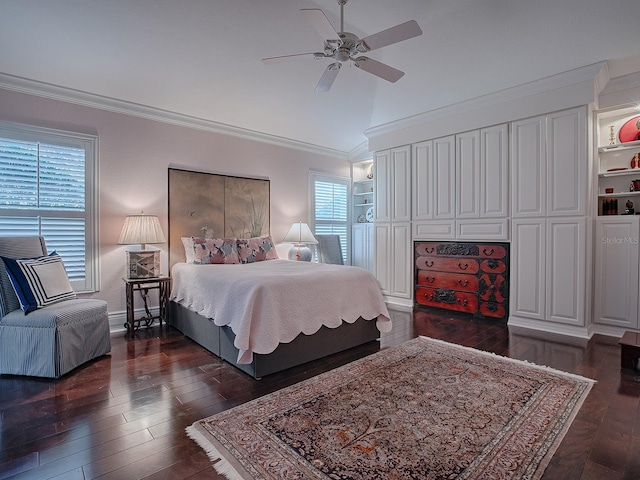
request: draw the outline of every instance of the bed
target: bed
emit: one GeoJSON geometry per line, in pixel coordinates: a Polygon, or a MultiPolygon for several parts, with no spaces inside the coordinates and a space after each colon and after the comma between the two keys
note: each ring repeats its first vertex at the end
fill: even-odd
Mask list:
{"type": "Polygon", "coordinates": [[[245,210],[249,216],[235,225],[261,225],[261,229],[240,231],[215,222],[214,217],[222,211],[221,219],[240,218],[242,198],[232,191],[234,182],[224,183],[235,178],[203,173],[169,169],[169,214],[170,260],[172,283],[168,323],[222,359],[257,379],[338,352],[379,339],[380,332],[391,330],[391,321],[376,279],[371,273],[358,267],[290,261],[277,258],[275,247],[267,231],[268,221],[255,219],[255,211],[269,212],[268,195],[264,196],[264,179],[243,179],[240,190],[245,197],[245,210]],[[190,254],[189,239],[197,244],[194,251],[199,253],[206,243],[206,256],[194,259],[190,254]],[[206,212],[207,201],[202,190],[214,200],[215,212],[206,212]],[[194,236],[195,230],[202,230],[207,238],[194,236]],[[236,209],[233,214],[227,211],[226,197],[230,208],[236,209]],[[256,197],[267,203],[256,206],[256,197]],[[215,232],[225,233],[224,238],[216,238],[215,232]],[[194,192],[198,193],[196,203],[191,203],[194,192]],[[224,185],[222,194],[216,189],[220,184],[224,185]],[[228,253],[235,243],[238,251],[228,253]]]}

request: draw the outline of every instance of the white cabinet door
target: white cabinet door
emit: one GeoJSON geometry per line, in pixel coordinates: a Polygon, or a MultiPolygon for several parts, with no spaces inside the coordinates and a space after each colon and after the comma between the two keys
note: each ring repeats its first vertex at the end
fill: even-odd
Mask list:
{"type": "Polygon", "coordinates": [[[411,221],[411,146],[405,146],[391,150],[391,161],[392,165],[391,169],[392,179],[392,213],[391,222],[407,222],[411,221]]]}
{"type": "Polygon", "coordinates": [[[504,124],[480,130],[480,159],[480,218],[507,218],[509,214],[509,185],[508,125],[504,124]]]}
{"type": "Polygon", "coordinates": [[[376,222],[386,222],[390,221],[392,213],[391,212],[391,153],[389,149],[381,152],[376,152],[374,156],[374,214],[376,222]]]}
{"type": "Polygon", "coordinates": [[[596,323],[611,325],[634,329],[639,329],[638,319],[639,259],[639,249],[640,219],[634,216],[596,217],[595,267],[594,318],[596,323]]]}
{"type": "Polygon", "coordinates": [[[455,158],[454,154],[455,146],[455,136],[449,136],[433,140],[433,171],[429,185],[433,193],[433,219],[455,219],[455,158]]]}
{"type": "Polygon", "coordinates": [[[431,183],[434,169],[433,164],[433,141],[427,141],[413,145],[412,158],[412,218],[417,221],[430,220],[434,218],[433,205],[433,190],[431,183]]]}
{"type": "Polygon", "coordinates": [[[546,124],[547,164],[547,216],[581,216],[586,214],[588,159],[586,153],[586,132],[587,128],[586,113],[587,108],[583,107],[547,115],[546,124]]]}
{"type": "Polygon", "coordinates": [[[391,223],[375,223],[374,226],[375,274],[383,294],[387,295],[391,293],[391,264],[392,260],[391,249],[392,245],[391,238],[391,223]]]}
{"type": "Polygon", "coordinates": [[[550,321],[577,326],[585,326],[585,290],[586,280],[585,276],[586,260],[585,244],[586,234],[586,218],[559,218],[547,219],[546,231],[547,235],[546,246],[546,314],[545,319],[550,321]]]}
{"type": "Polygon", "coordinates": [[[455,152],[457,181],[456,182],[456,218],[478,218],[480,213],[480,131],[477,130],[456,135],[456,148],[455,152]]]}
{"type": "Polygon", "coordinates": [[[399,223],[375,223],[374,228],[375,272],[383,294],[401,298],[411,298],[412,290],[412,282],[411,267],[412,263],[411,234],[411,222],[401,222],[399,223]]]}
{"type": "Polygon", "coordinates": [[[511,172],[512,204],[512,214],[513,218],[524,217],[546,217],[546,192],[547,168],[545,142],[545,116],[512,122],[510,138],[512,166],[511,172]]]}
{"type": "Polygon", "coordinates": [[[512,225],[511,266],[511,286],[510,295],[511,311],[514,315],[539,320],[545,320],[545,279],[546,223],[545,219],[514,219],[512,225]]]}
{"type": "Polygon", "coordinates": [[[400,223],[391,223],[391,250],[389,254],[392,259],[391,268],[391,295],[402,298],[411,298],[412,294],[412,278],[411,271],[412,259],[411,236],[411,226],[410,222],[404,222],[400,223]]]}
{"type": "Polygon", "coordinates": [[[455,135],[419,143],[413,145],[412,168],[412,217],[413,221],[455,219],[455,195],[456,189],[455,166],[455,135]]]}
{"type": "Polygon", "coordinates": [[[373,223],[360,223],[353,225],[352,234],[352,265],[361,267],[373,273],[374,272],[373,247],[373,223]]]}
{"type": "Polygon", "coordinates": [[[374,208],[376,222],[411,221],[411,148],[407,146],[378,152],[374,156],[375,171],[374,176],[374,193],[375,197],[374,208]]]}

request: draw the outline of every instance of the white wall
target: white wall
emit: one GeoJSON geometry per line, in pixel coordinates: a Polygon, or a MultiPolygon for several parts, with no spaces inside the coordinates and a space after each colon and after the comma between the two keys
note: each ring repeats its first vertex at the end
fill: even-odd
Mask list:
{"type": "MultiPolygon", "coordinates": [[[[109,315],[119,317],[125,309],[124,286],[121,279],[125,272],[125,247],[116,244],[126,215],[143,212],[158,215],[168,237],[168,225],[167,170],[169,166],[236,176],[268,178],[270,182],[271,200],[271,233],[276,243],[281,241],[292,222],[308,218],[308,181],[310,169],[343,176],[350,176],[349,163],[345,160],[231,136],[224,135],[31,95],[0,89],[0,120],[97,135],[99,139],[99,247],[101,262],[101,291],[91,296],[108,301],[109,315]]],[[[163,272],[168,272],[168,245],[159,245],[162,251],[163,272]]]]}

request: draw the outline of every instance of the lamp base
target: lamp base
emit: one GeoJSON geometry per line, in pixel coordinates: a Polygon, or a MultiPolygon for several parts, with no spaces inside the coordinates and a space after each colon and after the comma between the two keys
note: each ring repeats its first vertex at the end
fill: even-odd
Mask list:
{"type": "Polygon", "coordinates": [[[160,276],[160,250],[144,250],[140,251],[126,250],[127,272],[127,277],[132,279],[151,278],[160,276]]]}
{"type": "Polygon", "coordinates": [[[305,261],[310,262],[312,259],[312,252],[310,248],[303,244],[301,245],[295,245],[289,250],[288,255],[288,260],[299,261],[305,261]]]}

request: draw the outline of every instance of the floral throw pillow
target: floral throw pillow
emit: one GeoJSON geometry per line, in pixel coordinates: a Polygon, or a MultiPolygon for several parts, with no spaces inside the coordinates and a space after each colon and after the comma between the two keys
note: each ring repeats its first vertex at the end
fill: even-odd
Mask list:
{"type": "MultiPolygon", "coordinates": [[[[189,263],[200,264],[239,264],[239,259],[238,252],[235,238],[221,238],[207,239],[199,237],[192,237],[193,245],[193,261],[189,263]]],[[[186,258],[189,258],[188,253],[186,258]]]]}
{"type": "Polygon", "coordinates": [[[237,239],[237,245],[240,262],[244,264],[257,262],[261,261],[278,259],[279,257],[271,236],[265,236],[261,237],[255,237],[247,239],[237,239]]]}

